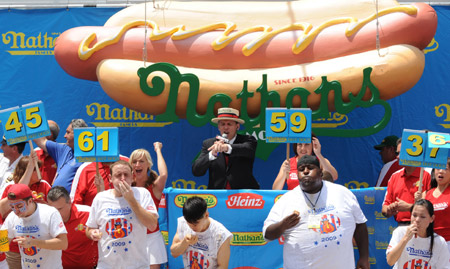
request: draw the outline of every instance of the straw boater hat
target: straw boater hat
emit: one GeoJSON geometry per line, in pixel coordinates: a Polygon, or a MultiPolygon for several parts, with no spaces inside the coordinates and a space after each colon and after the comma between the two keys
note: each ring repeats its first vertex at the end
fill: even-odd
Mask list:
{"type": "Polygon", "coordinates": [[[222,108],[219,108],[218,111],[218,115],[215,119],[214,117],[211,121],[216,124],[221,120],[231,120],[236,122],[240,124],[244,124],[246,122],[245,121],[239,118],[239,111],[233,108],[226,107],[222,108]]]}

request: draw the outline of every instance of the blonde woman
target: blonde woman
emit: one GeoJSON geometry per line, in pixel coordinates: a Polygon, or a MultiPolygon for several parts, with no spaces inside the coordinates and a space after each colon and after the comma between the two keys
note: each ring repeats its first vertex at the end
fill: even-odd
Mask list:
{"type": "MultiPolygon", "coordinates": [[[[157,164],[159,175],[153,170],[152,171],[153,162],[149,152],[144,149],[138,149],[133,151],[129,161],[133,169],[134,184],[138,187],[143,187],[149,190],[156,206],[158,207],[162,197],[168,174],[166,164],[161,151],[162,143],[158,142],[154,142],[154,149],[157,156],[157,164]]],[[[153,269],[160,268],[160,265],[167,262],[167,255],[164,240],[158,226],[155,231],[147,231],[148,251],[150,255],[150,268],[153,269]]]]}

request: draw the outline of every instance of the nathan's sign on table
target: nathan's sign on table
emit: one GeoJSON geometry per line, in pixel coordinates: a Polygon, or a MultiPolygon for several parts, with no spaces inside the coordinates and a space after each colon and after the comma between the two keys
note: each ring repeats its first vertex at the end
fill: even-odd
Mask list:
{"type": "Polygon", "coordinates": [[[435,143],[442,143],[440,137],[430,136],[428,135],[434,133],[428,133],[424,131],[404,129],[402,136],[402,142],[399,160],[399,164],[403,166],[429,167],[436,168],[441,168],[445,169],[448,155],[448,148],[441,147],[435,143]],[[429,142],[434,142],[435,146],[431,147],[429,142]]]}
{"type": "Polygon", "coordinates": [[[271,143],[311,143],[311,130],[312,114],[311,109],[307,108],[290,109],[282,108],[266,108],[266,142],[271,143]]]}
{"type": "Polygon", "coordinates": [[[50,135],[50,131],[46,117],[44,105],[41,101],[31,103],[6,109],[0,111],[0,120],[2,124],[5,138],[8,145],[16,144],[22,142],[50,135]]]}
{"type": "Polygon", "coordinates": [[[103,128],[103,127],[94,128],[96,127],[89,127],[87,128],[74,128],[74,134],[75,140],[74,147],[74,151],[77,162],[113,162],[119,160],[118,127],[103,128]]]}

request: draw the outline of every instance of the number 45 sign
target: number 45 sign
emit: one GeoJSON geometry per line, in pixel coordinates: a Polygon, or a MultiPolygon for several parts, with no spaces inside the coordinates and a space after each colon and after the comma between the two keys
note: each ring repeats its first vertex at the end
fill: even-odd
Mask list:
{"type": "Polygon", "coordinates": [[[427,132],[423,131],[404,129],[402,137],[402,141],[401,150],[399,158],[399,164],[407,166],[428,167],[445,169],[447,161],[448,153],[448,148],[430,147],[428,141],[429,137],[427,132]]]}
{"type": "Polygon", "coordinates": [[[113,162],[119,160],[118,127],[105,128],[99,127],[101,128],[88,127],[90,128],[74,128],[74,151],[77,162],[113,162]]]}
{"type": "Polygon", "coordinates": [[[50,135],[50,132],[46,116],[43,102],[39,101],[31,103],[6,109],[0,111],[0,120],[2,123],[6,140],[9,145],[18,143],[42,137],[50,135]]]}

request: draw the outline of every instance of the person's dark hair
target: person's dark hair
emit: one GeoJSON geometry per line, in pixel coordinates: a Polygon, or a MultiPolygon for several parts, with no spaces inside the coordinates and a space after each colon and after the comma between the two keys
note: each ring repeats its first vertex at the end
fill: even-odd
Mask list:
{"type": "Polygon", "coordinates": [[[185,219],[188,223],[190,223],[194,224],[203,217],[207,210],[207,205],[206,201],[202,198],[197,196],[194,196],[187,199],[183,206],[183,215],[185,219]]]}
{"type": "MultiPolygon", "coordinates": [[[[8,197],[9,200],[17,200],[16,195],[13,193],[8,193],[7,197],[8,197]]],[[[26,202],[28,202],[28,200],[32,199],[32,196],[28,197],[21,199],[26,202]]]]}
{"type": "Polygon", "coordinates": [[[430,185],[430,189],[436,188],[438,186],[437,181],[435,175],[435,170],[437,169],[433,168],[431,172],[431,178],[430,185]]]}
{"type": "Polygon", "coordinates": [[[88,126],[83,119],[73,119],[71,122],[72,127],[73,129],[76,128],[88,127],[88,126]]]}
{"type": "Polygon", "coordinates": [[[128,167],[129,167],[129,168],[132,173],[132,167],[127,161],[121,160],[119,160],[110,165],[111,176],[113,173],[113,168],[118,165],[124,165],[128,167]]]}
{"type": "MultiPolygon", "coordinates": [[[[425,199],[421,199],[417,201],[416,201],[411,208],[411,214],[415,206],[422,206],[426,208],[430,216],[432,216],[434,215],[434,211],[433,204],[429,201],[425,199]]],[[[432,256],[432,254],[434,242],[434,222],[431,222],[427,228],[426,232],[426,236],[431,238],[430,243],[430,249],[429,247],[430,255],[430,259],[432,256]]]]}
{"type": "MultiPolygon", "coordinates": [[[[297,148],[298,143],[292,143],[292,149],[296,157],[297,155],[298,157],[297,148]]],[[[311,131],[311,135],[312,139],[313,137],[317,138],[317,136],[312,132],[311,131]]],[[[313,149],[311,155],[315,156],[314,150],[313,149]]]]}
{"type": "Polygon", "coordinates": [[[55,202],[61,198],[64,198],[67,204],[71,203],[70,195],[66,189],[64,187],[60,186],[53,186],[49,191],[47,195],[47,199],[53,202],[55,202]]]}
{"type": "Polygon", "coordinates": [[[27,142],[22,142],[18,143],[10,146],[16,146],[17,148],[18,153],[21,154],[22,154],[22,153],[24,150],[26,143],[27,142]]]}

